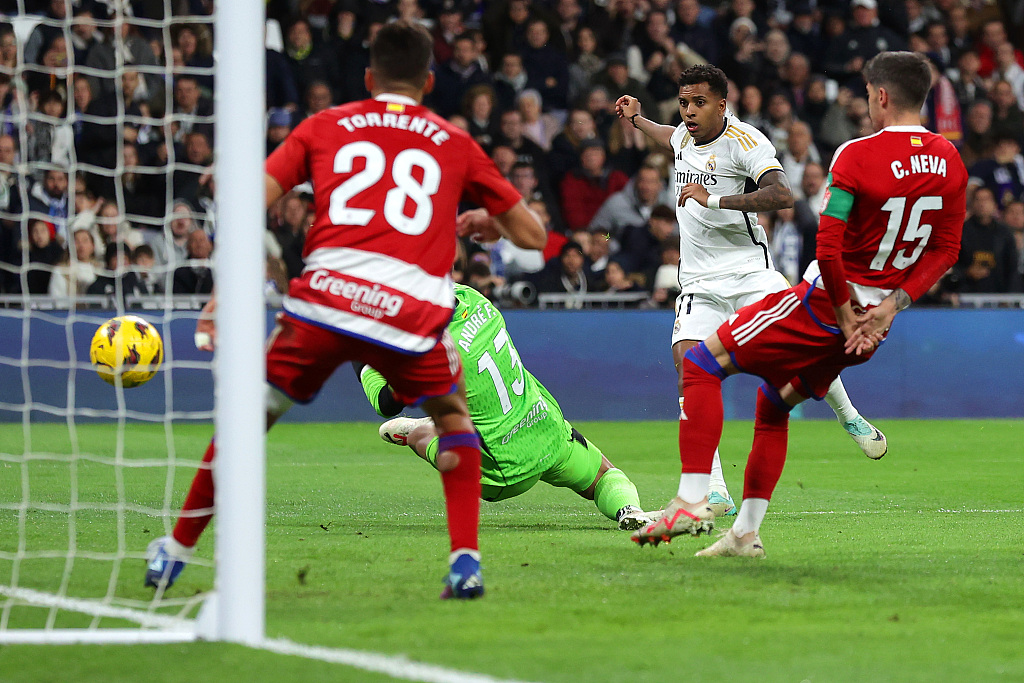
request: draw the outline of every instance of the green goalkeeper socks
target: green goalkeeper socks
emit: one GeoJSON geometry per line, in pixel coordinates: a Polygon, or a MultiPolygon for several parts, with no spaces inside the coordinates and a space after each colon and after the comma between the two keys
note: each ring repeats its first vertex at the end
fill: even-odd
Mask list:
{"type": "Polygon", "coordinates": [[[616,513],[624,507],[629,506],[640,508],[640,502],[636,487],[620,469],[614,468],[605,472],[598,482],[595,488],[595,503],[601,513],[612,520],[617,521],[616,513]]]}

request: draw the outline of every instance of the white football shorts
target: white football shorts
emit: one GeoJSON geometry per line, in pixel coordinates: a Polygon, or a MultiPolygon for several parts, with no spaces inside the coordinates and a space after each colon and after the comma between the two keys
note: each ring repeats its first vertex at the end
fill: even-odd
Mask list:
{"type": "Polygon", "coordinates": [[[676,315],[671,338],[672,344],[685,340],[703,341],[713,333],[732,315],[742,307],[758,301],[768,294],[788,289],[791,285],[780,272],[773,270],[760,270],[750,273],[720,276],[696,281],[687,285],[676,300],[676,315]]]}

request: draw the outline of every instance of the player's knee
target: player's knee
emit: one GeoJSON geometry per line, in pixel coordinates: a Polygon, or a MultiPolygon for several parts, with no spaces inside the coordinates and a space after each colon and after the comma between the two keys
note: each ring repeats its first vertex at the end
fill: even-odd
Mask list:
{"type": "Polygon", "coordinates": [[[457,468],[460,462],[459,456],[455,451],[446,450],[438,454],[436,458],[436,468],[441,473],[453,471],[457,468]]]}

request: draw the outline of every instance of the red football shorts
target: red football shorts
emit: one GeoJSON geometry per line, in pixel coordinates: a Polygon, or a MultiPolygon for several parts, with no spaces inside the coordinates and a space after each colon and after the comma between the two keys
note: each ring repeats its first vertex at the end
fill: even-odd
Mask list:
{"type": "Polygon", "coordinates": [[[872,354],[859,355],[845,353],[845,339],[836,323],[833,309],[826,292],[803,281],[795,287],[768,295],[759,302],[742,308],[717,330],[717,334],[738,369],[746,373],[759,376],[779,390],[791,382],[800,394],[820,400],[827,392],[830,385],[844,368],[866,362],[872,354]]]}
{"type": "Polygon", "coordinates": [[[387,349],[372,343],[316,326],[282,313],[277,316],[277,325],[267,342],[267,381],[297,403],[307,403],[313,399],[336,368],[345,362],[354,361],[365,363],[379,371],[387,380],[399,400],[409,405],[416,405],[428,398],[450,394],[455,390],[461,373],[460,359],[447,330],[432,350],[420,355],[410,355],[387,349]]]}

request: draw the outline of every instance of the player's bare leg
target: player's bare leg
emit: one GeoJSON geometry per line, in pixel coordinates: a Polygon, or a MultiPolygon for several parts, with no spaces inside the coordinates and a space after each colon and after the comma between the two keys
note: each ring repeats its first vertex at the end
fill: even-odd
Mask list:
{"type": "Polygon", "coordinates": [[[446,396],[430,398],[422,406],[431,418],[438,434],[439,441],[436,465],[441,476],[445,494],[451,548],[449,574],[444,578],[445,589],[440,597],[468,599],[482,596],[484,592],[478,546],[479,505],[481,488],[480,477],[480,442],[467,409],[464,390],[460,375],[458,390],[446,396]]]}

